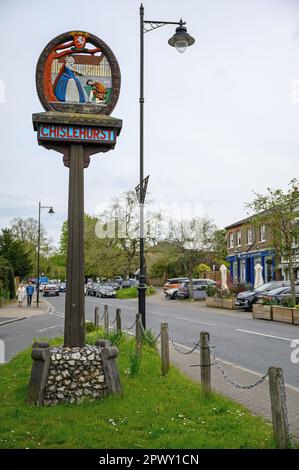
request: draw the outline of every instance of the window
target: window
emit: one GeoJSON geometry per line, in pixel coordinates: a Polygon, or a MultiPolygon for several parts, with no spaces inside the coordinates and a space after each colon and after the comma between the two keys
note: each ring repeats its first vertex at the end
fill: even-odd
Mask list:
{"type": "Polygon", "coordinates": [[[239,229],[236,233],[237,241],[237,246],[241,246],[241,232],[239,229]]]}
{"type": "Polygon", "coordinates": [[[234,234],[232,231],[229,235],[229,247],[232,248],[234,247],[234,234]]]}
{"type": "Polygon", "coordinates": [[[263,225],[260,225],[260,242],[264,242],[266,239],[266,229],[265,224],[261,224],[263,225]]]}
{"type": "Polygon", "coordinates": [[[247,234],[247,243],[248,245],[252,244],[252,229],[253,228],[249,227],[246,232],[247,234]]]}

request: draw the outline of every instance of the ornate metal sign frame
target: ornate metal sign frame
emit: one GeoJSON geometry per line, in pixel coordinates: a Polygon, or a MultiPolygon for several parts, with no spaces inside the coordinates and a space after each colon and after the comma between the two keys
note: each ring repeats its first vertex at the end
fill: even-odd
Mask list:
{"type": "MultiPolygon", "coordinates": [[[[52,111],[76,113],[89,114],[101,114],[110,115],[115,107],[119,97],[121,82],[121,75],[118,62],[114,54],[108,45],[102,40],[93,34],[82,31],[69,31],[58,36],[51,40],[43,50],[38,61],[36,71],[36,86],[38,95],[42,105],[46,111],[52,111]],[[47,64],[52,63],[48,60],[51,53],[55,51],[55,47],[60,45],[68,41],[73,41],[74,47],[76,48],[76,36],[84,36],[85,40],[105,55],[111,68],[112,82],[112,90],[109,102],[105,107],[96,106],[91,103],[75,103],[65,104],[58,101],[52,102],[47,98],[45,90],[45,75],[47,64]]],[[[79,54],[85,49],[75,49],[79,54]]]]}

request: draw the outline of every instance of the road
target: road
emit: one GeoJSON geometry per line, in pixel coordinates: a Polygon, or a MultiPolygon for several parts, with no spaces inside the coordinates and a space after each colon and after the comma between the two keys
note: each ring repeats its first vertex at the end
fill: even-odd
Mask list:
{"type": "MultiPolygon", "coordinates": [[[[299,340],[299,327],[285,324],[252,319],[249,313],[219,310],[207,307],[201,302],[171,301],[164,299],[163,294],[158,294],[147,298],[147,327],[158,333],[161,322],[168,322],[170,335],[176,343],[192,347],[198,340],[200,331],[204,330],[209,332],[211,337],[211,344],[215,346],[214,352],[221,359],[250,370],[263,374],[267,371],[269,365],[276,365],[283,368],[286,383],[299,389],[299,364],[292,364],[290,357],[292,351],[291,340],[299,340]]],[[[6,360],[10,359],[13,355],[31,344],[34,338],[52,337],[63,334],[64,310],[64,295],[48,299],[53,307],[52,311],[46,314],[6,325],[0,326],[0,337],[5,343],[6,360]]],[[[95,306],[100,305],[102,314],[104,304],[109,304],[110,320],[115,320],[115,308],[121,308],[123,325],[125,328],[133,324],[137,310],[137,299],[122,300],[114,299],[98,299],[91,297],[86,297],[86,319],[93,320],[95,306]]]]}

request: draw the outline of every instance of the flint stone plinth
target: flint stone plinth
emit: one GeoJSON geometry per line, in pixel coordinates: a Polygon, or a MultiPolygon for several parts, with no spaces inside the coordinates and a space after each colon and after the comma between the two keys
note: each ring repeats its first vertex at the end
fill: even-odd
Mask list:
{"type": "Polygon", "coordinates": [[[118,352],[118,348],[110,346],[110,342],[106,340],[99,340],[95,346],[86,345],[86,346],[73,348],[67,347],[50,347],[45,343],[35,343],[32,352],[33,365],[28,390],[28,403],[47,406],[65,402],[74,403],[78,403],[84,399],[101,399],[109,394],[121,394],[121,388],[119,376],[115,362],[118,352]]]}

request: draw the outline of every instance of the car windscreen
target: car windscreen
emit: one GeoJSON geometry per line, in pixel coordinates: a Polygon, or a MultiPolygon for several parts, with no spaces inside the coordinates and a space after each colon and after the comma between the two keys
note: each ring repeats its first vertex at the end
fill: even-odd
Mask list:
{"type": "Polygon", "coordinates": [[[255,292],[263,292],[267,290],[270,290],[271,286],[274,290],[275,288],[275,283],[271,282],[267,283],[266,283],[261,286],[256,288],[255,290],[254,288],[255,292]]]}

